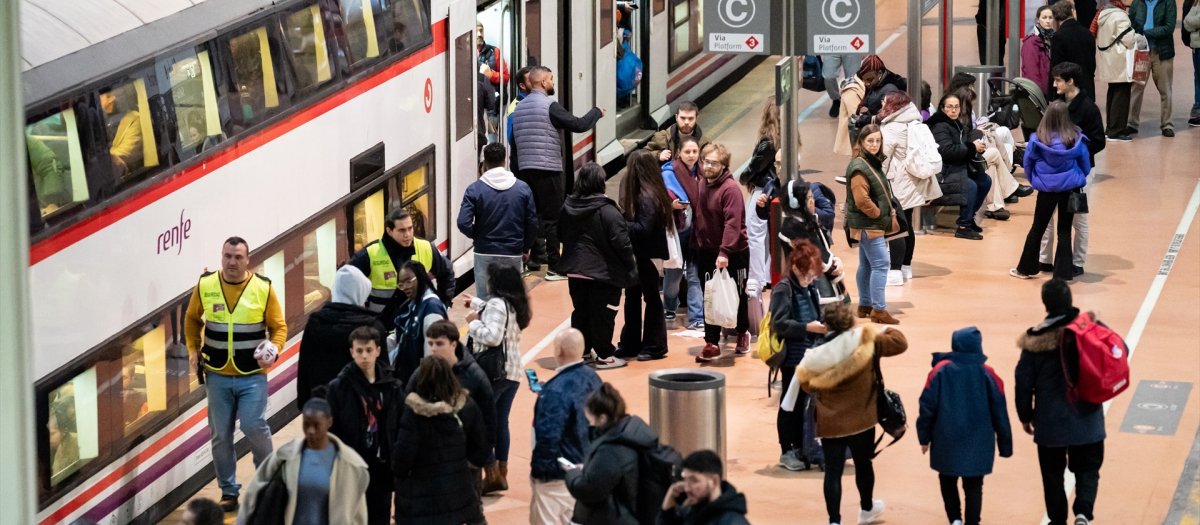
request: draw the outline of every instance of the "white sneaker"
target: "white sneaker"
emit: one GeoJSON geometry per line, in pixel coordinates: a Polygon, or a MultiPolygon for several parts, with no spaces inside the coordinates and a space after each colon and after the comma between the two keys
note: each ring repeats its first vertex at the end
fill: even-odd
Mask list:
{"type": "Polygon", "coordinates": [[[956,520],[952,522],[951,525],[963,525],[963,524],[962,520],[956,520]]]}
{"type": "Polygon", "coordinates": [[[627,366],[626,360],[613,356],[606,358],[598,358],[592,363],[595,368],[599,370],[612,369],[627,366]]]}
{"type": "Polygon", "coordinates": [[[1086,517],[1081,514],[1075,516],[1074,525],[1090,525],[1090,521],[1086,517]]]}
{"type": "Polygon", "coordinates": [[[912,267],[911,265],[905,265],[901,267],[901,271],[905,280],[910,280],[913,278],[912,267]]]}
{"type": "Polygon", "coordinates": [[[882,515],[885,509],[884,501],[876,499],[872,503],[872,509],[868,511],[859,510],[859,515],[858,524],[863,525],[878,521],[882,515]]]}
{"type": "Polygon", "coordinates": [[[903,274],[901,270],[889,270],[888,275],[887,282],[887,286],[902,286],[904,283],[904,279],[903,274]]]}

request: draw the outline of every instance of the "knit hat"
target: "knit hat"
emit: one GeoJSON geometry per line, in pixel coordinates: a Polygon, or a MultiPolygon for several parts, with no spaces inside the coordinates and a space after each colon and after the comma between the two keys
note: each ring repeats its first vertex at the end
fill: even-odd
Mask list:
{"type": "Polygon", "coordinates": [[[357,267],[347,264],[338,269],[334,278],[331,301],[335,303],[348,304],[362,306],[366,303],[371,291],[371,282],[357,267]]]}
{"type": "Polygon", "coordinates": [[[1041,292],[1042,301],[1048,314],[1053,315],[1061,315],[1070,311],[1073,307],[1073,302],[1072,295],[1069,284],[1062,279],[1054,278],[1044,283],[1041,292]]]}
{"type": "Polygon", "coordinates": [[[887,68],[881,58],[877,55],[872,54],[866,57],[863,61],[857,73],[860,77],[865,73],[873,71],[886,71],[887,68]]]}

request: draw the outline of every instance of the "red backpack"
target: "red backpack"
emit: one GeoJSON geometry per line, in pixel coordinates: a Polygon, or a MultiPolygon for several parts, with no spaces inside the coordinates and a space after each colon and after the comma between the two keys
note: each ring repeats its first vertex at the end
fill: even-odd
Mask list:
{"type": "Polygon", "coordinates": [[[1076,399],[1095,404],[1103,403],[1117,396],[1129,386],[1130,372],[1128,362],[1128,348],[1120,336],[1101,322],[1094,320],[1090,313],[1082,313],[1064,329],[1064,335],[1069,331],[1075,335],[1075,355],[1068,356],[1066,351],[1061,353],[1070,394],[1076,399]],[[1077,367],[1072,365],[1073,357],[1077,357],[1077,367]]]}

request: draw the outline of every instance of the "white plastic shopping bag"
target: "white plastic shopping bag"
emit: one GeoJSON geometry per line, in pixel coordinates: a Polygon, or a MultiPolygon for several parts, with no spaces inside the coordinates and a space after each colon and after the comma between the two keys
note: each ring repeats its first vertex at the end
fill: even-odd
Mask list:
{"type": "Polygon", "coordinates": [[[714,325],[729,328],[735,328],[738,308],[738,297],[736,281],[729,275],[727,269],[722,268],[717,270],[707,282],[705,288],[704,300],[706,325],[714,325]]]}
{"type": "Polygon", "coordinates": [[[684,265],[681,246],[677,232],[667,231],[666,235],[669,257],[662,262],[662,267],[672,269],[682,269],[684,265]]]}

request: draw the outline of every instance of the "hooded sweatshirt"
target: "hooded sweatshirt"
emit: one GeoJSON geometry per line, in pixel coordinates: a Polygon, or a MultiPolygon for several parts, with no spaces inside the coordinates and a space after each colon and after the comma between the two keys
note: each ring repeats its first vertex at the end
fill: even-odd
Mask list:
{"type": "Polygon", "coordinates": [[[635,512],[637,501],[639,454],[658,446],[658,435],[640,417],[631,415],[617,421],[603,433],[593,430],[582,468],[566,471],[566,482],[568,490],[577,501],[572,521],[581,525],[639,525],[635,512]]]}
{"type": "Polygon", "coordinates": [[[1028,143],[1023,166],[1031,186],[1038,191],[1053,192],[1069,191],[1086,185],[1086,176],[1091,170],[1086,136],[1080,135],[1078,140],[1069,148],[1065,147],[1057,134],[1053,135],[1050,144],[1046,144],[1035,132],[1028,143]]]}
{"type": "Polygon", "coordinates": [[[530,250],[537,236],[538,226],[535,205],[531,188],[524,182],[519,180],[509,171],[501,167],[488,170],[465,190],[456,226],[465,236],[474,240],[475,253],[485,255],[519,256],[530,250]]]}
{"type": "Polygon", "coordinates": [[[365,306],[371,290],[371,282],[358,268],[351,265],[345,265],[337,270],[333,283],[334,287],[331,294],[331,302],[336,303],[359,306],[365,306]]]}
{"type": "Polygon", "coordinates": [[[669,510],[663,511],[659,519],[659,525],[750,525],[745,516],[747,509],[746,499],[743,494],[738,492],[735,487],[726,481],[721,482],[721,494],[715,501],[689,506],[677,506],[669,510]]]}
{"type": "Polygon", "coordinates": [[[703,180],[698,184],[697,195],[692,201],[692,205],[695,209],[693,231],[691,242],[693,248],[702,252],[715,253],[719,256],[730,257],[734,254],[747,253],[749,249],[745,221],[745,209],[742,193],[731,173],[727,170],[713,181],[703,180]]]}
{"type": "Polygon", "coordinates": [[[615,202],[604,194],[597,193],[580,197],[572,196],[566,200],[561,218],[558,223],[559,237],[563,245],[561,257],[556,268],[559,274],[580,276],[621,288],[637,283],[637,271],[626,221],[615,202]]]}
{"type": "Polygon", "coordinates": [[[1013,452],[1011,431],[1002,381],[991,367],[984,364],[987,358],[983,353],[981,333],[975,326],[954,331],[952,338],[952,353],[933,353],[933,369],[928,375],[924,390],[920,398],[920,411],[916,426],[920,445],[930,445],[930,466],[943,475],[965,477],[983,476],[992,472],[997,443],[1002,457],[1011,457],[1013,452]]]}
{"type": "Polygon", "coordinates": [[[382,485],[390,488],[392,483],[392,473],[390,469],[390,443],[387,434],[387,425],[391,412],[398,409],[401,402],[401,382],[393,376],[380,360],[375,362],[375,382],[370,382],[356,363],[348,363],[329,385],[327,399],[336,417],[329,431],[340,438],[366,461],[374,479],[378,479],[382,485]]]}
{"type": "Polygon", "coordinates": [[[344,265],[335,275],[331,301],[327,302],[321,309],[311,314],[307,320],[300,345],[297,368],[296,395],[297,408],[302,409],[304,404],[312,397],[312,390],[333,380],[344,367],[352,362],[349,338],[351,331],[362,326],[372,326],[379,332],[382,338],[376,342],[384,349],[386,332],[374,314],[363,306],[371,289],[370,282],[356,266],[344,265]]]}

